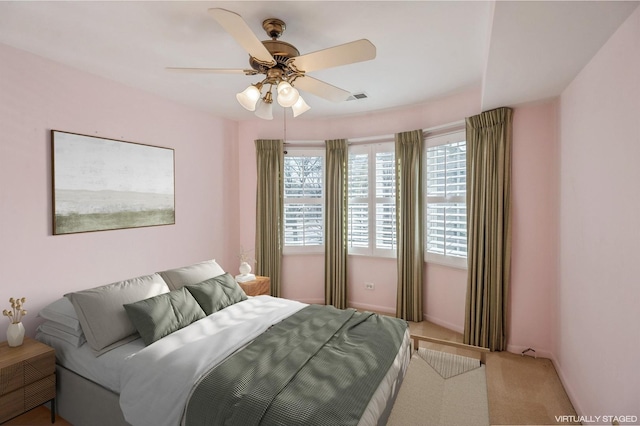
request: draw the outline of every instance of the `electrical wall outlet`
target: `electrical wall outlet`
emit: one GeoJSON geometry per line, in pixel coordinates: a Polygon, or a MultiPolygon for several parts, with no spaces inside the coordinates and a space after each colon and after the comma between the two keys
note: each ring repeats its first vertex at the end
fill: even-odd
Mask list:
{"type": "Polygon", "coordinates": [[[365,282],[364,285],[366,290],[374,290],[375,288],[375,287],[374,283],[369,282],[365,282]]]}

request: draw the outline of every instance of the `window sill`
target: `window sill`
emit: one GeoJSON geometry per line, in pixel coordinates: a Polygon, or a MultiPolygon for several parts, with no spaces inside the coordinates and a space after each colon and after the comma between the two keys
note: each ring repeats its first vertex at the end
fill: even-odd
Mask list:
{"type": "Polygon", "coordinates": [[[449,258],[443,257],[426,255],[424,259],[424,263],[434,264],[447,267],[456,269],[467,270],[468,268],[467,262],[467,258],[449,258]]]}
{"type": "Polygon", "coordinates": [[[303,255],[301,256],[314,255],[324,255],[325,253],[324,247],[323,246],[320,250],[316,249],[310,250],[312,249],[302,250],[286,250],[288,249],[283,250],[283,256],[296,256],[303,255]]]}
{"type": "Polygon", "coordinates": [[[397,259],[397,257],[395,254],[391,255],[377,254],[357,253],[348,253],[348,256],[361,257],[371,258],[388,259],[397,259]]]}

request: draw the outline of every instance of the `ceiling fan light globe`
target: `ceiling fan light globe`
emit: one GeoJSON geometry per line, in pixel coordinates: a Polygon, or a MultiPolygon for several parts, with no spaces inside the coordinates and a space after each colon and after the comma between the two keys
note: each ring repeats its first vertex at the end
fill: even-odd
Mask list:
{"type": "Polygon", "coordinates": [[[261,99],[260,99],[257,104],[255,111],[255,115],[260,118],[262,119],[269,120],[273,120],[272,103],[269,103],[265,102],[261,99]]]}
{"type": "Polygon", "coordinates": [[[307,111],[311,108],[304,100],[300,95],[299,97],[295,104],[291,107],[293,112],[293,116],[294,118],[302,114],[307,111]]]}
{"type": "Polygon", "coordinates": [[[278,83],[277,87],[277,91],[278,95],[286,96],[290,93],[293,88],[289,82],[283,80],[278,83]]]}
{"type": "Polygon", "coordinates": [[[292,87],[291,86],[291,90],[284,91],[278,93],[278,97],[277,99],[279,104],[284,107],[292,107],[298,100],[300,96],[298,90],[292,87]]]}
{"type": "Polygon", "coordinates": [[[250,111],[254,111],[256,109],[256,105],[261,95],[260,91],[255,85],[251,85],[242,92],[236,94],[236,97],[241,106],[250,111]]]}

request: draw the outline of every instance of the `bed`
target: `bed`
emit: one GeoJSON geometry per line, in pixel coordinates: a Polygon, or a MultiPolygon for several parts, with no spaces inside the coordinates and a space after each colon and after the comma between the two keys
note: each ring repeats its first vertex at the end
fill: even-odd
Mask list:
{"type": "Polygon", "coordinates": [[[39,328],[36,338],[56,349],[58,384],[57,407],[59,414],[73,424],[110,425],[286,424],[335,424],[374,425],[386,423],[411,355],[411,344],[406,321],[351,309],[343,310],[267,296],[247,297],[232,279],[213,260],[185,267],[72,293],[49,305],[39,314],[45,321],[39,328]]]}

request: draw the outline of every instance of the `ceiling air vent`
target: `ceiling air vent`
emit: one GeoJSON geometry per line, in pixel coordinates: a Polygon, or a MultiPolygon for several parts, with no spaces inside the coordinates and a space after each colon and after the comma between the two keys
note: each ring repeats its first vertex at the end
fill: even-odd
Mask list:
{"type": "Polygon", "coordinates": [[[355,93],[353,94],[348,98],[347,99],[348,101],[355,100],[360,100],[368,98],[367,94],[363,92],[359,93],[355,93]]]}

